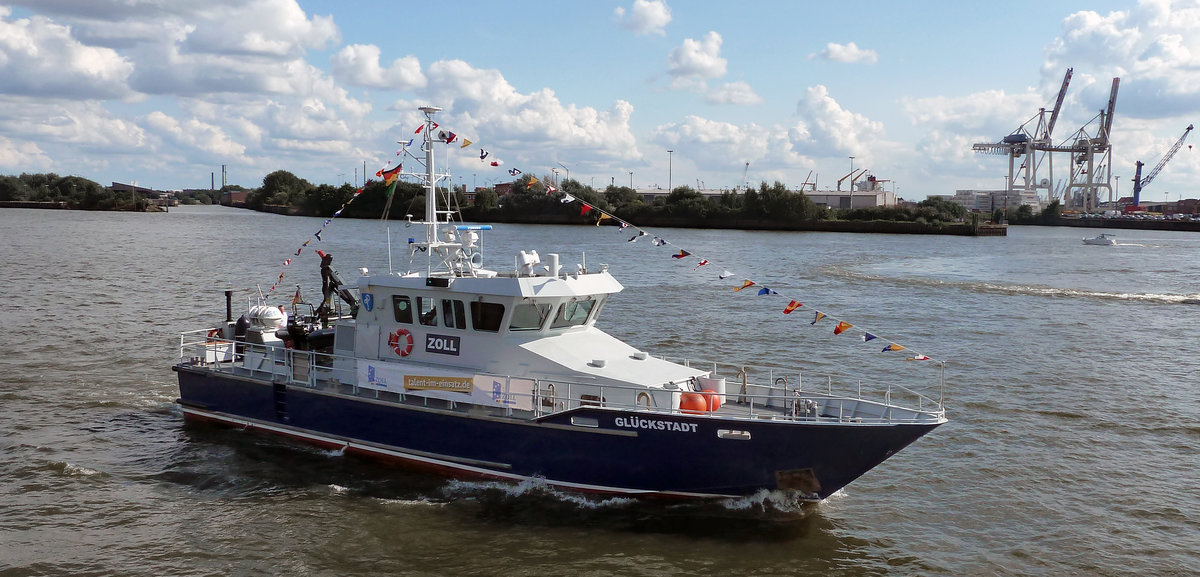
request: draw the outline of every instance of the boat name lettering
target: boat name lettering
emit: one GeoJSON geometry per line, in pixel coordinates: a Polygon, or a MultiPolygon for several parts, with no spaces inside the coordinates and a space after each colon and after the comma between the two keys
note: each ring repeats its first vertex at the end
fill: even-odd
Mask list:
{"type": "Polygon", "coordinates": [[[632,417],[616,417],[614,422],[617,427],[636,429],[640,429],[695,433],[697,430],[697,424],[693,423],[683,423],[671,421],[657,420],[632,417]]]}
{"type": "Polygon", "coordinates": [[[460,348],[460,337],[434,334],[430,334],[426,336],[426,344],[425,348],[426,352],[459,356],[460,348]]]}

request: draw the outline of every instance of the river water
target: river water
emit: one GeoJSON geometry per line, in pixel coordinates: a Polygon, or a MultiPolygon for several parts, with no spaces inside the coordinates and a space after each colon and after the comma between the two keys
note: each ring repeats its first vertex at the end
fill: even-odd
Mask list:
{"type": "MultiPolygon", "coordinates": [[[[1200,234],[1120,230],[1116,247],[1083,246],[1079,230],[1014,226],[1006,238],[654,229],[674,246],[660,247],[611,227],[499,226],[485,239],[490,263],[503,269],[519,248],[562,253],[565,265],[606,263],[627,289],[606,305],[601,327],[651,353],[788,365],[806,370],[938,384],[937,365],[902,360],[848,334],[833,336],[830,321],[809,325],[816,308],[946,363],[945,392],[950,421],[803,516],[768,498],[714,504],[652,503],[565,494],[539,487],[453,481],[252,433],[184,422],[175,401],[178,334],[224,318],[223,289],[236,290],[240,302],[286,273],[271,302],[289,300],[298,283],[311,301],[319,292],[318,258],[309,250],[293,256],[323,221],[216,207],[180,207],[165,215],[0,209],[0,264],[9,294],[0,319],[0,575],[884,575],[1200,575],[1200,266],[1200,234]],[[716,274],[727,269],[787,296],[734,293],[716,274]],[[697,260],[668,258],[681,247],[713,263],[694,271],[697,260]],[[788,296],[804,302],[803,314],[781,315],[788,296]]],[[[397,222],[334,220],[319,244],[348,279],[359,266],[387,270],[387,225],[397,247],[418,230],[397,222]]],[[[395,252],[393,268],[408,269],[407,256],[395,252]]]]}

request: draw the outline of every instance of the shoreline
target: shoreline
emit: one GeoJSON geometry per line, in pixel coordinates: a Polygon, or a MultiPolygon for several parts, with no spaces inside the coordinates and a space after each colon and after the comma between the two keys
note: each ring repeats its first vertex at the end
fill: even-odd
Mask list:
{"type": "MultiPolygon", "coordinates": [[[[638,219],[638,225],[647,227],[812,232],[831,232],[1004,237],[1010,225],[989,223],[974,226],[969,223],[934,224],[905,221],[846,221],[842,220],[787,222],[752,219],[692,219],[685,217],[661,217],[649,216],[638,219]]],[[[1052,226],[1095,229],[1158,230],[1192,232],[1200,232],[1200,220],[1152,220],[1113,218],[1059,218],[1049,222],[1031,222],[1011,223],[1017,226],[1052,226]]],[[[544,215],[485,215],[486,222],[521,224],[593,225],[594,221],[567,214],[544,215]]],[[[63,210],[88,210],[71,208],[66,201],[0,201],[0,208],[63,210]]],[[[291,216],[308,216],[291,207],[280,205],[266,205],[261,212],[291,216]]],[[[145,212],[168,212],[151,204],[145,212]]],[[[245,206],[219,205],[253,211],[245,206]]]]}

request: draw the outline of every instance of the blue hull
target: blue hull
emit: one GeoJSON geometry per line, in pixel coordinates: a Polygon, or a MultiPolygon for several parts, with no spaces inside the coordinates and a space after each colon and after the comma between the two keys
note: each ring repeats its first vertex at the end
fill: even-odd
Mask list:
{"type": "Polygon", "coordinates": [[[179,376],[180,402],[186,415],[283,434],[319,444],[403,460],[447,470],[452,474],[512,479],[540,477],[550,484],[566,488],[619,493],[714,497],[751,495],[761,490],[796,490],[809,499],[824,499],[937,426],[933,424],[805,423],[723,419],[709,416],[667,415],[584,407],[533,421],[470,414],[463,410],[374,401],[180,366],[175,368],[179,376]]]}

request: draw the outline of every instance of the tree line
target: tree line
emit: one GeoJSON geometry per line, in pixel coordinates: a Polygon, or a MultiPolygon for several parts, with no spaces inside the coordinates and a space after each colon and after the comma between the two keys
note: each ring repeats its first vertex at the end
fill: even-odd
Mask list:
{"type": "MultiPolygon", "coordinates": [[[[631,187],[611,185],[599,191],[574,179],[562,180],[553,191],[546,183],[548,178],[539,179],[526,175],[513,181],[504,196],[498,195],[495,188],[478,189],[469,202],[465,187],[438,188],[439,204],[459,211],[466,221],[500,221],[545,216],[561,218],[565,215],[579,216],[577,220],[596,219],[599,215],[581,216],[578,205],[562,203],[563,195],[569,195],[624,220],[635,222],[657,217],[673,217],[699,223],[745,219],[773,222],[798,222],[830,220],[911,222],[935,226],[989,218],[995,222],[1005,218],[1013,224],[1051,222],[1061,216],[1061,208],[1056,200],[1038,214],[1026,205],[1005,210],[998,209],[989,215],[972,214],[962,205],[937,197],[897,206],[837,209],[815,204],[804,192],[790,190],[780,181],[738,191],[723,191],[718,195],[705,195],[689,186],[680,186],[649,201],[631,187]]],[[[330,216],[355,194],[352,185],[313,185],[289,172],[280,170],[267,175],[261,188],[249,191],[246,206],[261,211],[268,205],[286,205],[291,212],[315,216],[330,216]]],[[[381,218],[387,202],[386,187],[382,182],[373,181],[364,186],[361,196],[343,210],[343,217],[381,218]]],[[[425,188],[415,183],[398,182],[387,218],[402,219],[411,214],[420,219],[424,212],[425,188]]]]}
{"type": "Polygon", "coordinates": [[[52,173],[42,174],[0,175],[0,201],[48,202],[65,203],[68,208],[91,210],[145,210],[147,203],[146,199],[124,192],[118,193],[91,180],[76,176],[62,176],[52,173]]]}
{"type": "MultiPolygon", "coordinates": [[[[831,220],[911,222],[936,226],[976,219],[961,205],[936,197],[901,206],[836,209],[818,205],[802,192],[789,190],[781,181],[738,191],[724,191],[717,195],[706,195],[688,186],[680,186],[649,201],[631,187],[611,185],[599,191],[574,179],[563,180],[556,189],[548,188],[544,181],[526,175],[513,181],[505,195],[499,196],[494,188],[478,189],[470,202],[464,187],[438,188],[439,203],[459,211],[467,221],[500,221],[548,216],[559,220],[569,215],[581,222],[599,215],[580,216],[578,205],[561,202],[567,194],[627,221],[636,222],[665,217],[696,223],[747,220],[774,222],[801,222],[831,220]]],[[[260,211],[279,206],[291,214],[327,217],[344,206],[343,218],[381,218],[389,204],[388,187],[381,181],[369,181],[358,198],[346,205],[358,189],[350,185],[313,184],[288,171],[278,170],[265,176],[260,187],[251,190],[233,184],[220,190],[175,193],[182,204],[213,204],[219,202],[223,191],[246,191],[245,207],[260,211]]],[[[0,200],[66,202],[69,208],[100,210],[144,210],[145,200],[128,193],[117,193],[86,178],[49,173],[0,176],[0,200]]],[[[388,219],[403,219],[410,214],[419,219],[423,217],[426,190],[420,184],[397,182],[388,210],[388,219]]],[[[1055,201],[1038,214],[1026,205],[987,215],[997,222],[1004,218],[1013,224],[1051,222],[1061,216],[1061,207],[1055,201]]]]}

